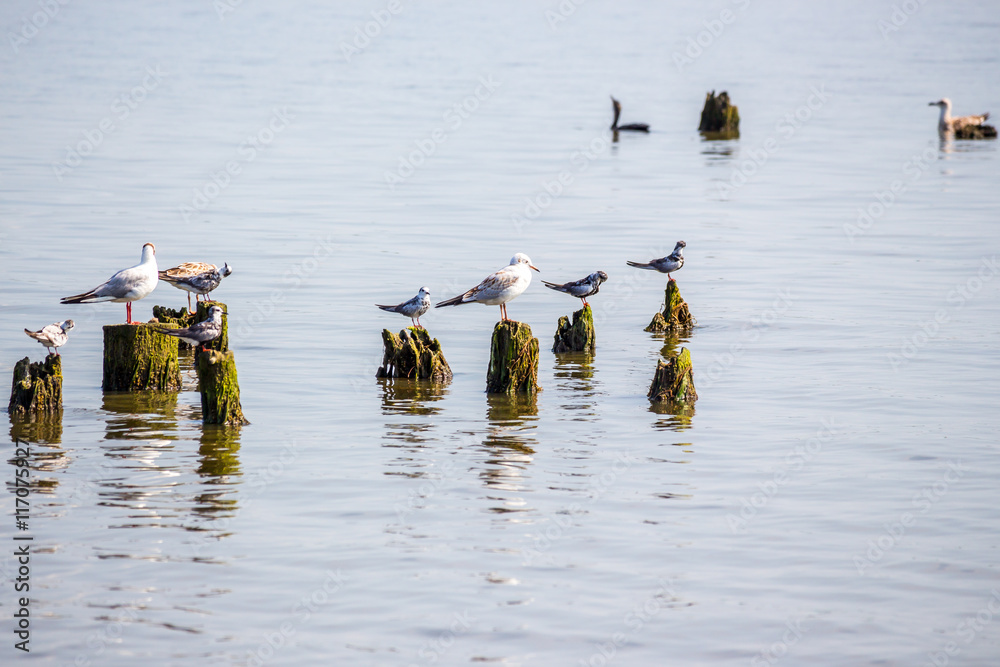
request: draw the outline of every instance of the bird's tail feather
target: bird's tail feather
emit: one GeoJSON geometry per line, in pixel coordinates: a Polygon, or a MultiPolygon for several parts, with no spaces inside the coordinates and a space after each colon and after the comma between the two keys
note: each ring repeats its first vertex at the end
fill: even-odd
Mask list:
{"type": "Polygon", "coordinates": [[[446,306],[454,306],[461,305],[466,294],[463,294],[441,302],[440,302],[435,305],[436,308],[446,306]]]}
{"type": "Polygon", "coordinates": [[[542,280],[544,281],[541,281],[546,287],[557,290],[562,287],[561,285],[546,281],[542,280]]]}
{"type": "Polygon", "coordinates": [[[375,304],[377,307],[385,311],[392,312],[396,312],[396,306],[392,305],[383,305],[375,304]]]}
{"type": "Polygon", "coordinates": [[[71,304],[88,303],[87,299],[97,298],[93,291],[88,291],[88,292],[76,295],[61,298],[60,303],[63,304],[71,304]]]}
{"type": "Polygon", "coordinates": [[[646,263],[640,263],[631,261],[627,261],[627,264],[632,267],[644,269],[648,269],[655,270],[650,264],[646,263]]]}

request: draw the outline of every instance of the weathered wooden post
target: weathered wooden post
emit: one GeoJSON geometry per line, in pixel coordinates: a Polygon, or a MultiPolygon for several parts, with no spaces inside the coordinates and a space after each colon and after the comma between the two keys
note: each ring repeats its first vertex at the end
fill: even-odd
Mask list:
{"type": "Polygon", "coordinates": [[[698,131],[706,135],[707,139],[730,139],[739,137],[739,116],[738,109],[735,105],[731,105],[728,93],[723,91],[717,97],[713,91],[706,95],[706,99],[701,116],[698,131]]]}
{"type": "Polygon", "coordinates": [[[655,403],[661,402],[690,403],[694,402],[698,398],[693,379],[693,369],[689,349],[682,348],[676,356],[665,361],[659,360],[648,394],[649,400],[655,403]]]}
{"type": "Polygon", "coordinates": [[[219,424],[240,425],[249,424],[243,413],[239,398],[239,386],[234,354],[230,351],[221,352],[214,350],[196,352],[195,366],[199,380],[199,389],[201,396],[203,424],[219,424]]]}
{"type": "Polygon", "coordinates": [[[104,337],[103,390],[108,391],[138,391],[147,390],[178,391],[181,387],[181,377],[178,359],[178,347],[174,339],[157,332],[155,328],[169,325],[140,323],[131,324],[108,325],[103,327],[104,337]]]}
{"type": "Polygon", "coordinates": [[[596,335],[592,310],[588,304],[572,314],[572,324],[567,316],[560,317],[554,339],[552,351],[557,353],[585,351],[593,354],[596,349],[596,335]]]}
{"type": "Polygon", "coordinates": [[[539,344],[538,339],[533,337],[530,327],[524,323],[508,320],[497,322],[492,335],[490,360],[487,375],[487,393],[519,393],[533,394],[541,390],[538,384],[539,344]]]}
{"type": "Polygon", "coordinates": [[[42,362],[31,363],[28,356],[17,362],[14,367],[11,394],[8,406],[9,415],[21,415],[62,410],[62,377],[61,356],[50,353],[42,362]]]}
{"type": "Polygon", "coordinates": [[[453,374],[445,358],[439,341],[431,338],[428,332],[422,328],[410,327],[400,331],[398,335],[394,334],[387,329],[383,330],[382,335],[384,347],[383,361],[376,374],[377,378],[397,378],[426,379],[438,382],[446,382],[452,379],[453,374]]]}
{"type": "Polygon", "coordinates": [[[696,323],[689,310],[688,306],[681,296],[676,281],[668,281],[665,291],[664,310],[655,314],[649,325],[644,330],[648,332],[659,333],[670,331],[680,331],[689,329],[696,323]]]}
{"type": "MultiPolygon", "coordinates": [[[[161,324],[169,325],[173,325],[177,328],[186,328],[197,321],[195,314],[190,313],[186,308],[174,309],[156,305],[152,310],[153,317],[161,324]]],[[[184,350],[191,349],[191,346],[183,340],[178,338],[178,349],[182,351],[184,350]]]]}

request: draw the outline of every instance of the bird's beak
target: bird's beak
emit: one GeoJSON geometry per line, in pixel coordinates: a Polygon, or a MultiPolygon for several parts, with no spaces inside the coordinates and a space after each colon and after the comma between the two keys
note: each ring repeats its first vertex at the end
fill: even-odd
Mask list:
{"type": "Polygon", "coordinates": [[[540,272],[540,270],[536,267],[532,265],[529,264],[529,267],[537,272],[540,272]]]}
{"type": "Polygon", "coordinates": [[[223,310],[221,314],[228,315],[228,311],[223,310]]]}
{"type": "Polygon", "coordinates": [[[932,102],[928,103],[928,106],[937,106],[938,104],[938,102],[932,102]]]}

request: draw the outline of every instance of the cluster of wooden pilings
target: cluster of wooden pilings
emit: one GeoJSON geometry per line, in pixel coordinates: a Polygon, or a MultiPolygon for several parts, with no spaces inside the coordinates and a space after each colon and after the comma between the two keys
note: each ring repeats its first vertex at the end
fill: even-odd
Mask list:
{"type": "MultiPolygon", "coordinates": [[[[155,305],[153,322],[103,326],[104,348],[102,389],[107,392],[176,392],[182,389],[178,350],[190,347],[183,340],[160,333],[158,329],[183,328],[207,319],[209,307],[218,306],[226,310],[225,304],[213,301],[201,301],[194,315],[185,309],[171,310],[155,305]]],[[[239,388],[234,354],[228,347],[228,328],[224,317],[222,335],[195,351],[195,368],[198,376],[202,408],[202,421],[206,424],[244,425],[249,423],[243,413],[239,398],[239,388]]],[[[11,415],[35,414],[62,410],[62,365],[60,356],[51,354],[41,363],[31,363],[27,357],[15,365],[9,409],[11,415]]]]}
{"type": "MultiPolygon", "coordinates": [[[[680,293],[676,281],[669,281],[665,290],[663,310],[654,315],[646,331],[665,335],[665,359],[658,362],[648,394],[649,400],[655,404],[668,404],[683,408],[697,400],[690,352],[685,348],[673,351],[680,336],[689,333],[696,323],[680,293]]],[[[539,342],[527,324],[510,320],[502,320],[495,325],[491,340],[486,392],[490,394],[534,395],[541,389],[538,383],[539,342]]],[[[422,328],[410,327],[395,334],[386,329],[382,331],[383,347],[383,360],[376,374],[377,378],[403,378],[444,382],[451,381],[452,372],[444,356],[440,342],[422,328]]],[[[589,304],[569,316],[559,318],[551,350],[558,354],[570,352],[594,353],[596,349],[596,336],[593,313],[589,304]]]]}

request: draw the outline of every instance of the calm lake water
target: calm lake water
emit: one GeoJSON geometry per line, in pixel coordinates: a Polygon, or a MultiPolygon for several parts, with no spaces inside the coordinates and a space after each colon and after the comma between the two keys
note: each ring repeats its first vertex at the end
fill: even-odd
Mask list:
{"type": "MultiPolygon", "coordinates": [[[[958,114],[1000,111],[1000,43],[994,2],[893,2],[515,3],[303,2],[42,3],[18,0],[0,6],[6,42],[0,52],[0,373],[45,352],[21,332],[72,316],[78,324],[63,352],[65,410],[53,422],[9,428],[33,439],[30,596],[32,665],[120,665],[989,665],[1000,656],[998,461],[1000,169],[996,142],[938,142],[934,100],[948,95],[958,114]],[[144,242],[154,242],[161,269],[186,261],[229,262],[235,269],[215,294],[227,307],[248,426],[238,431],[203,427],[190,356],[184,359],[185,391],[162,396],[101,393],[102,325],[125,321],[123,304],[70,307],[57,302],[137,262],[144,242]],[[383,330],[408,323],[371,305],[403,301],[425,284],[436,302],[473,286],[517,252],[527,252],[542,274],[508,310],[541,340],[539,397],[515,402],[484,394],[489,338],[499,309],[475,305],[429,312],[422,321],[441,344],[456,376],[448,386],[375,380],[383,330]],[[574,280],[600,268],[611,277],[594,302],[599,347],[594,357],[549,353],[555,322],[579,303],[537,282],[574,280]],[[675,277],[699,325],[680,341],[642,332],[662,300],[665,277],[624,265],[666,255],[683,238],[688,262],[675,277]],[[653,409],[645,396],[658,358],[681,345],[691,350],[699,399],[692,410],[653,409]],[[695,131],[705,93],[728,90],[742,117],[739,140],[706,142],[695,131]],[[611,142],[611,94],[624,104],[622,122],[647,122],[653,131],[611,142]]],[[[9,446],[3,500],[3,664],[15,659],[14,448],[9,446]]],[[[134,310],[145,320],[153,303],[180,307],[185,295],[163,284],[134,310]]]]}

